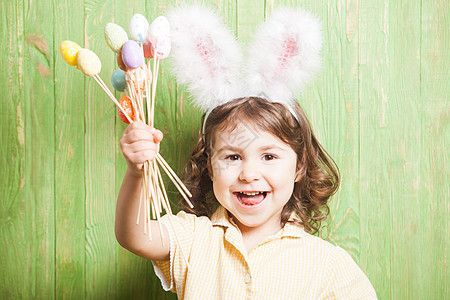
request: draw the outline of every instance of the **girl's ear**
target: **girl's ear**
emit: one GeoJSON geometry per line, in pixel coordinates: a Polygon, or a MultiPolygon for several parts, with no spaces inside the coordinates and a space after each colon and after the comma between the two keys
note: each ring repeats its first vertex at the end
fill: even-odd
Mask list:
{"type": "Polygon", "coordinates": [[[300,173],[300,170],[298,170],[296,174],[296,176],[294,182],[297,182],[295,183],[299,182],[302,177],[300,173]]]}

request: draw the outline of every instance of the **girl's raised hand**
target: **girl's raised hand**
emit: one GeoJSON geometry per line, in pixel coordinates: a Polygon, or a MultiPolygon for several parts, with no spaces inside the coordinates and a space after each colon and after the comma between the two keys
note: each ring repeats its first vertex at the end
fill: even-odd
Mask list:
{"type": "Polygon", "coordinates": [[[142,176],[143,163],[148,160],[152,161],[159,150],[159,144],[163,137],[162,132],[143,123],[136,121],[129,125],[124,132],[120,142],[121,149],[129,168],[133,175],[140,177],[142,176]]]}

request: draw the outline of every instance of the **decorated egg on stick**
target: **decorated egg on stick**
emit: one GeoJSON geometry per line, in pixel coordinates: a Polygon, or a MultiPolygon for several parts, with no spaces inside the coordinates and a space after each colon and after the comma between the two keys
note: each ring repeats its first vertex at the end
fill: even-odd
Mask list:
{"type": "Polygon", "coordinates": [[[144,57],[148,59],[150,59],[154,57],[153,54],[153,47],[151,43],[152,42],[147,41],[147,42],[143,44],[144,57]]]}
{"type": "Polygon", "coordinates": [[[126,31],[120,26],[114,23],[110,23],[106,24],[104,32],[105,40],[108,45],[114,52],[119,52],[122,47],[124,43],[128,40],[128,37],[126,31]]]}
{"type": "Polygon", "coordinates": [[[135,69],[141,66],[144,62],[144,56],[142,48],[140,47],[138,43],[132,40],[128,40],[123,46],[122,49],[122,58],[124,63],[127,67],[131,69],[135,69]]]}
{"type": "Polygon", "coordinates": [[[132,38],[132,39],[141,43],[144,43],[147,33],[149,26],[149,24],[147,20],[143,15],[139,14],[135,14],[131,19],[129,25],[129,31],[132,38]]]}
{"type": "Polygon", "coordinates": [[[59,46],[60,53],[65,62],[72,66],[77,66],[77,57],[78,53],[81,48],[78,44],[72,41],[67,40],[62,42],[61,42],[59,46]]]}
{"type": "Polygon", "coordinates": [[[162,16],[159,16],[152,22],[148,29],[147,36],[147,40],[151,42],[154,46],[155,45],[159,42],[157,41],[168,39],[170,36],[170,24],[166,17],[162,16]]]}
{"type": "Polygon", "coordinates": [[[154,58],[155,57],[160,60],[167,58],[169,56],[171,48],[171,41],[168,37],[167,39],[163,39],[159,40],[153,50],[154,54],[154,58]]]}
{"type": "Polygon", "coordinates": [[[119,68],[124,71],[127,71],[127,67],[123,61],[122,56],[122,51],[118,51],[120,52],[117,52],[116,57],[117,63],[119,68]]]}
{"type": "Polygon", "coordinates": [[[122,110],[118,108],[118,113],[120,118],[124,123],[129,124],[130,124],[130,119],[133,121],[135,121],[135,117],[133,109],[131,100],[128,96],[124,96],[119,100],[119,104],[122,109],[122,110]],[[125,116],[124,112],[127,114],[128,118],[125,116]]]}
{"type": "Polygon", "coordinates": [[[101,62],[98,56],[92,51],[88,49],[81,49],[78,51],[77,60],[77,65],[80,70],[87,76],[91,77],[100,73],[101,69],[101,62]]]}
{"type": "Polygon", "coordinates": [[[120,69],[116,69],[112,74],[111,78],[111,82],[114,88],[115,89],[120,92],[123,92],[126,87],[127,87],[127,83],[125,77],[125,73],[124,71],[120,69]]]}

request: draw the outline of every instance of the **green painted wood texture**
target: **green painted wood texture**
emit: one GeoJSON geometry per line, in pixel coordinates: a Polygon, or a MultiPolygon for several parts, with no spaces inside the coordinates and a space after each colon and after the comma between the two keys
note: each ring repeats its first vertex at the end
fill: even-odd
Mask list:
{"type": "MultiPolygon", "coordinates": [[[[446,0],[407,1],[403,0],[343,1],[208,0],[203,2],[221,11],[224,19],[245,46],[256,27],[279,5],[299,6],[314,12],[322,20],[324,39],[322,72],[298,99],[310,118],[317,136],[338,164],[342,178],[341,190],[330,200],[332,215],[320,235],[349,252],[372,282],[380,299],[450,299],[450,174],[448,170],[450,133],[450,35],[449,6],[446,0]]],[[[174,299],[175,295],[163,291],[149,261],[135,256],[120,247],[114,237],[114,215],[116,198],[126,166],[117,142],[126,126],[118,119],[115,108],[95,82],[64,62],[59,55],[58,44],[67,38],[95,51],[102,61],[101,76],[108,85],[111,72],[116,68],[114,55],[104,42],[103,29],[106,23],[115,22],[127,28],[132,14],[140,12],[150,20],[164,13],[173,2],[130,0],[87,0],[83,2],[63,0],[31,1],[3,0],[0,5],[1,17],[0,79],[1,102],[0,235],[2,248],[0,258],[0,299],[174,299]]],[[[163,61],[158,85],[156,125],[165,135],[160,152],[177,172],[181,171],[198,135],[201,113],[189,105],[188,97],[170,74],[168,63],[163,61]]],[[[176,208],[176,188],[168,184],[172,206],[176,208]]]]}

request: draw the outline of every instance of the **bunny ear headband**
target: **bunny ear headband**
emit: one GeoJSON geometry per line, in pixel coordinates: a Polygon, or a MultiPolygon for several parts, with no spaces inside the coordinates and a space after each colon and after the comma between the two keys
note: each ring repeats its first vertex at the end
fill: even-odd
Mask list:
{"type": "Polygon", "coordinates": [[[193,99],[193,104],[206,112],[205,122],[210,112],[216,107],[234,99],[247,96],[256,96],[264,98],[269,101],[283,103],[296,116],[291,106],[295,103],[295,96],[311,78],[320,65],[321,59],[319,54],[322,44],[322,36],[319,21],[313,15],[299,9],[280,9],[273,13],[270,19],[260,26],[250,44],[245,62],[239,45],[231,31],[221,22],[219,17],[211,10],[201,6],[183,6],[175,8],[167,15],[171,24],[172,40],[172,57],[173,69],[179,83],[186,85],[193,99]]]}

